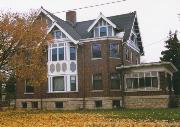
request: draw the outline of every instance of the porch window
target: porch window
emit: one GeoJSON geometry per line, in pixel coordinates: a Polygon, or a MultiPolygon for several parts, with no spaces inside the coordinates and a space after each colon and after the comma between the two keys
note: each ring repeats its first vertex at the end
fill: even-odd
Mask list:
{"type": "Polygon", "coordinates": [[[93,45],[92,43],[92,58],[101,58],[101,44],[98,44],[94,43],[93,45]]]}
{"type": "Polygon", "coordinates": [[[93,90],[102,90],[102,74],[94,74],[93,77],[93,90]]]}
{"type": "Polygon", "coordinates": [[[158,80],[158,72],[139,72],[141,73],[127,74],[125,76],[126,86],[126,90],[157,90],[158,88],[159,81],[158,80]]]}
{"type": "Polygon", "coordinates": [[[110,43],[109,46],[109,53],[110,57],[114,57],[115,58],[119,57],[119,44],[117,43],[110,43]]]}
{"type": "Polygon", "coordinates": [[[53,91],[64,91],[65,89],[64,76],[60,76],[56,77],[53,77],[53,91]]]}
{"type": "Polygon", "coordinates": [[[111,73],[111,89],[120,89],[121,84],[120,81],[120,75],[116,73],[111,73]]]}

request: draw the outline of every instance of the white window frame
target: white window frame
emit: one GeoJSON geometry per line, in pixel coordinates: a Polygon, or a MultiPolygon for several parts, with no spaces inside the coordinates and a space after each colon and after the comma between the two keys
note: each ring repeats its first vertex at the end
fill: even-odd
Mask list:
{"type": "MultiPolygon", "coordinates": [[[[160,81],[159,72],[157,71],[153,71],[149,72],[139,72],[133,73],[138,75],[138,77],[134,77],[134,78],[138,78],[138,88],[134,88],[134,84],[132,82],[132,88],[131,89],[127,88],[127,84],[126,79],[129,78],[133,78],[133,75],[133,74],[129,74],[125,74],[125,80],[124,78],[125,84],[125,91],[160,91],[160,81]],[[150,77],[158,77],[157,78],[158,82],[157,86],[158,85],[156,88],[158,89],[151,89],[153,90],[148,89],[149,87],[144,86],[146,87],[142,89],[143,88],[139,88],[139,80],[140,76],[139,75],[141,74],[139,73],[143,73],[143,77],[145,80],[145,73],[150,73],[150,77]],[[152,72],[156,72],[156,76],[153,76],[152,73],[152,72]]],[[[156,87],[152,87],[152,80],[151,83],[151,87],[150,88],[154,88],[156,87]]]]}
{"type": "Polygon", "coordinates": [[[68,37],[60,30],[55,30],[51,33],[53,33],[53,36],[54,40],[59,40],[67,38],[68,37]],[[61,35],[59,39],[56,38],[56,34],[54,33],[59,32],[61,33],[61,35]],[[62,34],[64,34],[65,36],[65,38],[63,38],[62,34]],[[54,37],[54,35],[55,35],[55,36],[54,37]]]}
{"type": "Polygon", "coordinates": [[[94,38],[99,37],[103,37],[114,36],[114,33],[113,26],[112,26],[108,23],[102,18],[101,23],[100,21],[98,22],[96,27],[95,26],[93,31],[94,35],[94,38]],[[104,27],[106,27],[106,34],[108,35],[104,36],[100,36],[100,29],[104,27]],[[109,35],[109,31],[108,33],[109,29],[109,26],[113,27],[112,28],[112,35],[109,35]],[[97,33],[95,31],[96,29],[97,27],[98,29],[98,35],[97,37],[95,33],[97,33]]]}
{"type": "Polygon", "coordinates": [[[58,75],[54,76],[55,75],[51,76],[48,76],[48,93],[61,93],[74,92],[78,92],[78,76],[76,75],[58,75]],[[64,77],[64,91],[53,91],[53,78],[56,77],[62,77],[60,76],[64,77]],[[70,84],[71,86],[70,82],[70,78],[71,76],[75,76],[76,78],[76,91],[71,91],[71,89],[70,86],[71,88],[70,84]]]}

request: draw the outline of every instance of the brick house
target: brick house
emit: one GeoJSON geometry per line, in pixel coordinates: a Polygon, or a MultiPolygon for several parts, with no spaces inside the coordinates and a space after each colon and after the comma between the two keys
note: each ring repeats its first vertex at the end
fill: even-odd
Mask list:
{"type": "Polygon", "coordinates": [[[38,108],[42,107],[49,110],[58,109],[62,109],[67,110],[84,108],[87,109],[94,109],[98,108],[109,109],[117,107],[134,108],[148,108],[161,107],[165,108],[169,106],[169,103],[173,94],[173,90],[171,80],[173,73],[178,70],[170,63],[154,63],[140,64],[140,56],[144,54],[138,23],[136,12],[108,17],[105,17],[101,12],[97,19],[80,22],[76,22],[76,11],[71,11],[66,13],[66,21],[63,20],[54,15],[43,8],[40,8],[39,17],[46,19],[48,26],[48,33],[53,35],[54,39],[54,43],[48,45],[48,70],[47,74],[48,80],[41,89],[42,93],[40,94],[38,87],[35,87],[27,81],[17,81],[17,93],[16,106],[19,108],[38,108]]]}

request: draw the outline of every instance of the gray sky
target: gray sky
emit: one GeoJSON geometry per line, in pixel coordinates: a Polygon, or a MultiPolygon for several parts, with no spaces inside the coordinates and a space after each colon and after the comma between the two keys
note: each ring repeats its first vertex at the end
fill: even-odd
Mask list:
{"type": "MultiPolygon", "coordinates": [[[[77,20],[80,21],[92,19],[96,19],[101,11],[105,16],[110,16],[117,15],[134,11],[137,11],[138,20],[142,39],[145,51],[145,56],[141,58],[143,62],[159,61],[160,54],[164,47],[164,42],[170,30],[174,31],[176,30],[180,31],[180,15],[178,20],[178,13],[180,13],[179,4],[180,6],[180,0],[127,0],[124,2],[92,8],[80,10],[77,11],[77,20]]],[[[26,12],[31,9],[37,9],[42,6],[46,9],[52,12],[62,11],[81,7],[115,1],[117,0],[0,0],[0,9],[5,10],[9,9],[12,11],[22,12],[26,12]]],[[[56,15],[65,20],[65,13],[60,13],[56,15]]]]}

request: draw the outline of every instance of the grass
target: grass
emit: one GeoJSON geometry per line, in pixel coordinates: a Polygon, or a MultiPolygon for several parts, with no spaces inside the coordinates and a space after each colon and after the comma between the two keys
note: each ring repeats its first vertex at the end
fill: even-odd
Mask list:
{"type": "Polygon", "coordinates": [[[31,125],[34,126],[52,127],[57,125],[61,127],[60,124],[64,123],[63,124],[62,126],[82,126],[88,122],[95,123],[109,123],[113,124],[118,123],[123,127],[130,126],[138,127],[145,126],[149,127],[153,126],[157,126],[163,125],[163,127],[167,127],[165,126],[172,127],[179,127],[180,125],[180,108],[175,108],[171,109],[123,109],[101,110],[88,110],[66,111],[46,111],[34,110],[30,111],[30,110],[26,111],[22,110],[12,111],[8,111],[0,112],[0,127],[14,127],[18,126],[22,127],[27,126],[31,127],[31,125]]]}

